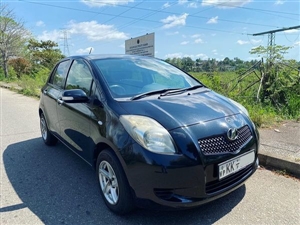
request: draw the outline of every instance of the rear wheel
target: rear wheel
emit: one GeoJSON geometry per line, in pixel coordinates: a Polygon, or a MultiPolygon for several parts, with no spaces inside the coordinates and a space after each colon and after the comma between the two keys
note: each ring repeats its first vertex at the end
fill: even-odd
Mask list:
{"type": "Polygon", "coordinates": [[[123,214],[128,213],[134,209],[134,205],[128,182],[126,178],[123,170],[117,158],[111,151],[107,150],[103,150],[99,155],[97,161],[97,173],[101,194],[108,208],[114,212],[119,214],[123,214]]]}
{"type": "Polygon", "coordinates": [[[57,142],[57,138],[49,131],[46,120],[43,113],[40,116],[40,127],[42,138],[45,144],[51,146],[56,144],[57,142]]]}

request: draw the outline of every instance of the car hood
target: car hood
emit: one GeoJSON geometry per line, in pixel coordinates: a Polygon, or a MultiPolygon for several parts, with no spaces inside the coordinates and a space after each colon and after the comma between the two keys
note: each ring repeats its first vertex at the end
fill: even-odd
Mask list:
{"type": "Polygon", "coordinates": [[[138,100],[119,102],[121,107],[129,114],[138,115],[143,115],[154,119],[164,126],[166,129],[170,130],[176,128],[205,122],[232,115],[239,114],[239,108],[232,103],[229,99],[210,90],[206,89],[202,91],[194,93],[166,96],[158,98],[157,95],[138,100]]]}

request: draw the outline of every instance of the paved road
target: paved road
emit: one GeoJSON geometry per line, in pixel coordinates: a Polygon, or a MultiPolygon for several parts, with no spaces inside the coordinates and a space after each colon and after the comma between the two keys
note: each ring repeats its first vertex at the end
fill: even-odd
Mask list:
{"type": "Polygon", "coordinates": [[[159,212],[144,210],[138,210],[132,214],[124,217],[117,216],[107,210],[100,196],[93,170],[84,162],[60,143],[55,147],[46,147],[40,138],[38,112],[38,100],[22,96],[13,92],[0,88],[0,144],[1,150],[0,169],[1,173],[0,194],[0,224],[73,224],[196,224],[300,224],[300,181],[277,175],[269,171],[261,169],[239,189],[223,198],[216,201],[192,210],[173,212],[159,212]]]}

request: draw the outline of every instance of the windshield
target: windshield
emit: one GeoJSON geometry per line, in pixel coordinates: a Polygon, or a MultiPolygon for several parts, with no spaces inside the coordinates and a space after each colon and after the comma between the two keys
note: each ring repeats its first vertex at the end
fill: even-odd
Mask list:
{"type": "Polygon", "coordinates": [[[185,73],[173,66],[161,60],[153,58],[135,57],[99,59],[94,61],[94,63],[100,71],[110,90],[110,91],[114,98],[129,98],[141,94],[161,90],[172,90],[192,87],[201,84],[185,73]]]}

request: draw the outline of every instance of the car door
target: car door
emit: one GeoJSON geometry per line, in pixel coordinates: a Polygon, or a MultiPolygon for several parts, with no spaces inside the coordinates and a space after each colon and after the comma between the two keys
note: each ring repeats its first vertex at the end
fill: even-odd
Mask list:
{"type": "MultiPolygon", "coordinates": [[[[57,107],[57,111],[60,129],[61,133],[60,134],[63,139],[64,143],[70,147],[73,151],[88,161],[88,152],[92,149],[94,145],[93,141],[90,137],[90,121],[91,113],[88,103],[67,103],[62,101],[60,96],[60,102],[57,107]]],[[[88,65],[84,60],[80,59],[75,59],[72,63],[67,77],[65,86],[65,90],[78,89],[83,90],[90,97],[91,88],[93,81],[93,77],[90,69],[88,65]]]]}
{"type": "Polygon", "coordinates": [[[54,133],[57,135],[60,133],[60,129],[58,121],[57,110],[57,101],[61,94],[61,92],[64,86],[66,75],[68,71],[70,64],[70,60],[64,60],[66,61],[59,62],[53,70],[49,79],[47,83],[42,89],[43,108],[45,117],[48,124],[48,128],[54,133]]]}

